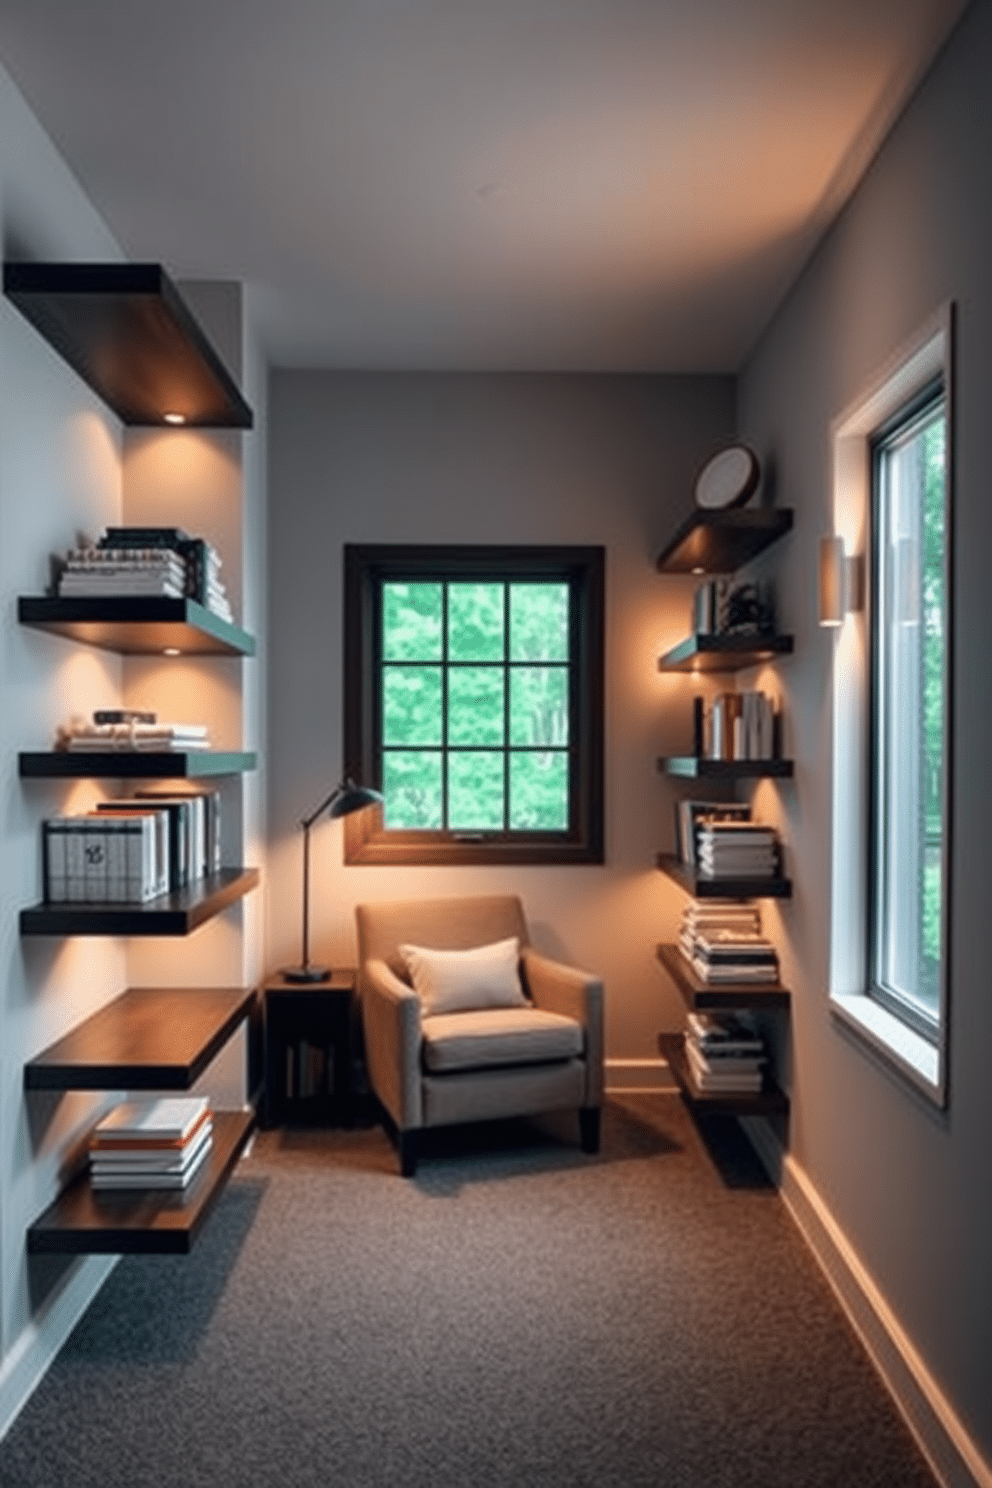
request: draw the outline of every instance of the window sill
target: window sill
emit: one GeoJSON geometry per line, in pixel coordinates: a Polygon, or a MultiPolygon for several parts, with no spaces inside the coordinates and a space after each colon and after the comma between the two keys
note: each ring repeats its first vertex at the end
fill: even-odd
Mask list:
{"type": "Polygon", "coordinates": [[[864,994],[831,994],[830,1005],[835,1015],[891,1063],[933,1103],[942,1108],[946,1103],[946,1085],[940,1050],[910,1028],[880,1004],[864,994]]]}

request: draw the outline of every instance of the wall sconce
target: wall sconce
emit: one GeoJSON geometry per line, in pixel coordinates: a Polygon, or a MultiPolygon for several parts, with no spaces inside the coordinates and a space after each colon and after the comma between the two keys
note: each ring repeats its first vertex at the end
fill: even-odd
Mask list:
{"type": "Polygon", "coordinates": [[[820,538],[819,549],[819,624],[824,627],[839,627],[847,614],[860,610],[863,605],[863,561],[860,556],[846,556],[843,540],[839,535],[820,538]]]}

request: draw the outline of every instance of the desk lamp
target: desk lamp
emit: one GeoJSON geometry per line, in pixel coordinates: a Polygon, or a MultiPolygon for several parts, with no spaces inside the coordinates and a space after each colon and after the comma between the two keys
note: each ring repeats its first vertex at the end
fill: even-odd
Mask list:
{"type": "Polygon", "coordinates": [[[287,982],[303,984],[328,981],[331,974],[329,968],[312,965],[309,959],[309,928],[310,828],[328,807],[332,818],[342,817],[383,801],[382,795],[373,789],[358,785],[349,777],[345,777],[313,811],[300,822],[304,835],[302,956],[300,965],[283,969],[282,974],[287,982]]]}

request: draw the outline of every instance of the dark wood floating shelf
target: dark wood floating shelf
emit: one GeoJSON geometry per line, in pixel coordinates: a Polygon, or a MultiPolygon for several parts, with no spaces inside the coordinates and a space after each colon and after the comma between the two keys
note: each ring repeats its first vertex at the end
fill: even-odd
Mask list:
{"type": "Polygon", "coordinates": [[[184,1193],[149,1190],[94,1192],[84,1169],[27,1231],[28,1254],[189,1254],[212,1206],[227,1181],[255,1124],[255,1112],[249,1108],[241,1111],[215,1111],[212,1144],[208,1160],[184,1193]]]}
{"type": "Polygon", "coordinates": [[[657,867],[680,886],[689,895],[696,898],[790,898],[792,893],[791,880],[779,877],[732,877],[708,878],[697,873],[695,869],[672,855],[659,853],[657,857],[657,867]]]}
{"type": "Polygon", "coordinates": [[[20,934],[27,936],[143,936],[178,937],[185,936],[256,887],[259,881],[259,871],[254,868],[225,868],[183,889],[155,898],[143,904],[111,904],[80,902],[41,904],[20,912],[20,934]]]}
{"type": "Polygon", "coordinates": [[[686,778],[705,778],[719,780],[733,780],[751,778],[787,778],[793,775],[793,761],[784,759],[742,760],[728,760],[691,756],[660,757],[657,763],[660,771],[669,775],[686,778]]]}
{"type": "Polygon", "coordinates": [[[666,1060],[673,1077],[690,1107],[700,1112],[744,1116],[789,1112],[789,1099],[766,1073],[762,1091],[756,1094],[704,1093],[698,1091],[692,1082],[684,1045],[684,1035],[680,1033],[660,1033],[657,1040],[659,1051],[666,1060]]]}
{"type": "Polygon", "coordinates": [[[114,751],[51,751],[21,752],[17,758],[20,778],[93,778],[190,779],[234,775],[255,770],[258,758],[254,752],[222,752],[218,751],[164,752],[118,750],[114,751]]]}
{"type": "Polygon", "coordinates": [[[702,672],[731,672],[745,669],[793,652],[794,638],[790,635],[741,635],[697,634],[691,636],[661,656],[657,663],[659,671],[702,672]]]}
{"type": "Polygon", "coordinates": [[[29,1090],[52,1090],[56,1089],[181,1091],[190,1089],[243,1020],[250,1016],[257,1000],[254,990],[239,988],[139,988],[126,991],[24,1065],[24,1087],[29,1090]]]}
{"type": "Polygon", "coordinates": [[[656,567],[660,572],[683,573],[728,574],[734,572],[784,535],[793,525],[792,509],[745,507],[740,509],[695,511],[682,524],[657,558],[656,567]]]}
{"type": "Polygon", "coordinates": [[[9,262],[4,265],[4,291],[35,328],[126,425],[169,426],[168,414],[180,416],[185,426],[251,429],[253,416],[238,387],[162,267],[158,264],[9,262]]]}
{"type": "Polygon", "coordinates": [[[23,596],[18,599],[18,620],[24,624],[121,654],[158,654],[174,649],[183,654],[228,656],[254,656],[256,647],[253,636],[190,599],[177,599],[153,596],[72,598],[23,596]]]}
{"type": "Polygon", "coordinates": [[[754,983],[750,982],[712,985],[699,978],[676,944],[662,943],[656,947],[657,959],[674,982],[687,1005],[690,1009],[708,1010],[750,1007],[755,1009],[776,1008],[788,1008],[790,1001],[790,991],[777,982],[754,983]]]}

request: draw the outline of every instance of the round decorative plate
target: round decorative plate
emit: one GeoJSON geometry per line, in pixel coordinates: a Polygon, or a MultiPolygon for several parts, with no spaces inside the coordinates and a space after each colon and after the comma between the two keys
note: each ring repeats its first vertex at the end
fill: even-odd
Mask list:
{"type": "Polygon", "coordinates": [[[745,505],[757,488],[760,477],[760,466],[754,451],[744,444],[732,444],[721,450],[710,459],[697,476],[694,489],[694,498],[697,506],[706,509],[723,509],[745,505]]]}

